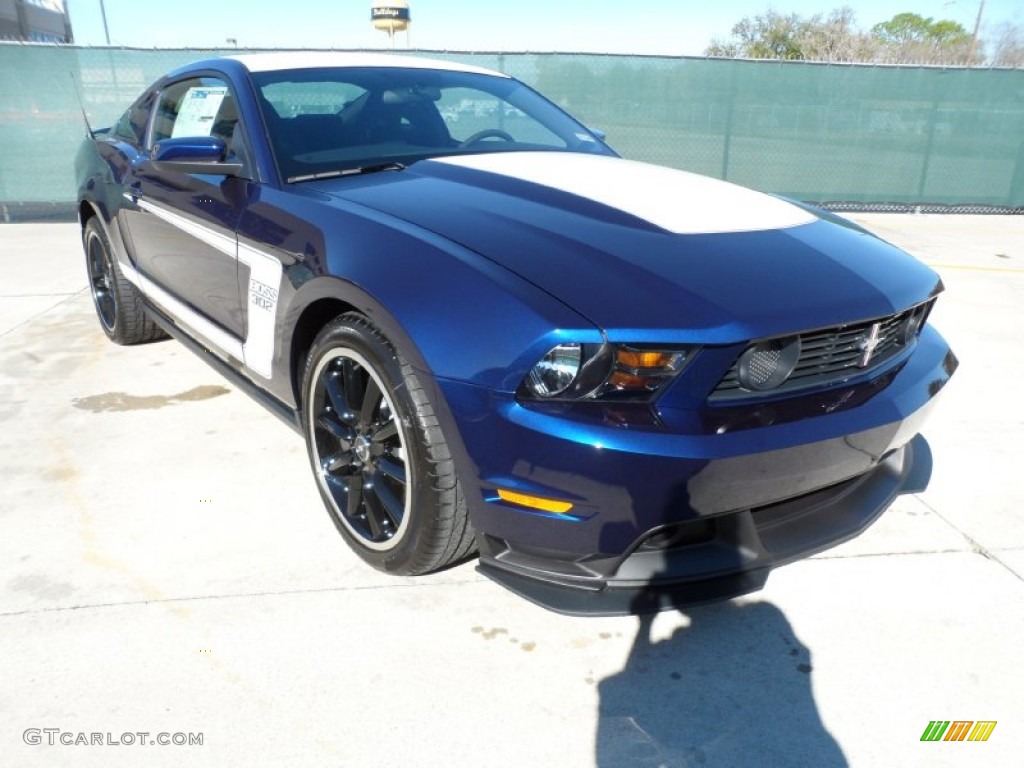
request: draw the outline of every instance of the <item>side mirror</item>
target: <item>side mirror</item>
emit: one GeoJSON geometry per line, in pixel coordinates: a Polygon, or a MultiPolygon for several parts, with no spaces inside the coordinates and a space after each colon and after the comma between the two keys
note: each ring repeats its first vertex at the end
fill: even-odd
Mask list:
{"type": "Polygon", "coordinates": [[[601,141],[605,141],[608,134],[604,131],[599,129],[589,128],[590,132],[601,141]]]}
{"type": "Polygon", "coordinates": [[[225,162],[228,148],[222,139],[212,136],[201,136],[164,139],[153,145],[150,156],[154,169],[161,172],[174,172],[192,174],[209,174],[234,176],[241,172],[243,164],[236,162],[225,162]]]}

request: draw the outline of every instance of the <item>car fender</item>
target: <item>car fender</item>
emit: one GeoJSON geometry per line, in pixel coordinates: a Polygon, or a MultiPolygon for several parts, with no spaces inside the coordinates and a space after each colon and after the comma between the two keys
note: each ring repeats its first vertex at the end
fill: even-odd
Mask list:
{"type": "Polygon", "coordinates": [[[286,264],[281,287],[275,374],[290,363],[295,330],[307,308],[324,299],[336,300],[365,314],[402,349],[410,363],[424,373],[510,393],[542,355],[562,340],[601,343],[602,332],[572,309],[509,270],[427,230],[382,213],[341,201],[292,195],[276,190],[263,194],[259,204],[249,209],[261,219],[260,228],[275,227],[287,233],[276,253],[286,264]]]}

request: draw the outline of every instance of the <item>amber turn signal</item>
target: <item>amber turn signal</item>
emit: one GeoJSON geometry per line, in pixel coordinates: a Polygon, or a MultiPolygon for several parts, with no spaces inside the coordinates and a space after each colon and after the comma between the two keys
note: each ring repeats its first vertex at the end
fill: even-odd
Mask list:
{"type": "Polygon", "coordinates": [[[674,371],[683,358],[682,354],[676,351],[654,350],[638,350],[626,347],[618,347],[616,351],[616,361],[620,367],[631,369],[663,369],[667,371],[674,371]]]}

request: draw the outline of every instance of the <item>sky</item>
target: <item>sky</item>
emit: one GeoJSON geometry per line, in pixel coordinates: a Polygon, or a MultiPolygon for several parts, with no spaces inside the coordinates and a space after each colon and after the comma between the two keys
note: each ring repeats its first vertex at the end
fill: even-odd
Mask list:
{"type": "MultiPolygon", "coordinates": [[[[843,0],[657,0],[410,0],[412,22],[409,44],[417,49],[470,51],[593,52],[700,56],[713,38],[727,38],[731,28],[741,18],[761,13],[770,7],[782,13],[823,14],[844,4],[843,0]]],[[[231,0],[175,0],[166,3],[149,0],[104,0],[111,44],[133,47],[168,47],[227,48],[232,37],[240,47],[312,48],[388,48],[388,36],[370,27],[370,0],[286,0],[280,3],[231,0]]],[[[867,28],[902,11],[957,21],[972,32],[980,0],[848,0],[861,27],[867,28]]],[[[77,45],[105,45],[99,0],[67,0],[77,45]]],[[[1003,21],[1024,22],[1024,0],[985,0],[981,36],[1003,21]]],[[[405,34],[398,34],[395,44],[405,47],[405,34]]]]}

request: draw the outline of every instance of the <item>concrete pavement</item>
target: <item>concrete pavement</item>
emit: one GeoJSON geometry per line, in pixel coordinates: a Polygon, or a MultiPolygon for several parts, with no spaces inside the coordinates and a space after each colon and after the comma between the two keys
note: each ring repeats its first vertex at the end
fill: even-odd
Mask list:
{"type": "Polygon", "coordinates": [[[0,225],[0,609],[0,766],[575,766],[1017,766],[1024,746],[1024,679],[1019,660],[1024,630],[1024,485],[1020,482],[1024,413],[1018,396],[1024,376],[1024,217],[853,215],[855,219],[937,267],[948,288],[931,319],[950,340],[962,363],[925,433],[936,459],[929,490],[900,500],[863,536],[841,547],[774,572],[765,591],[742,599],[651,619],[572,619],[538,609],[479,576],[470,564],[416,580],[375,573],[348,551],[320,506],[300,439],[174,341],[123,349],[105,341],[87,294],[76,224],[0,225]],[[921,743],[921,733],[934,720],[997,720],[987,743],[921,743]],[[202,745],[149,744],[161,734],[202,734],[202,745]]]}

